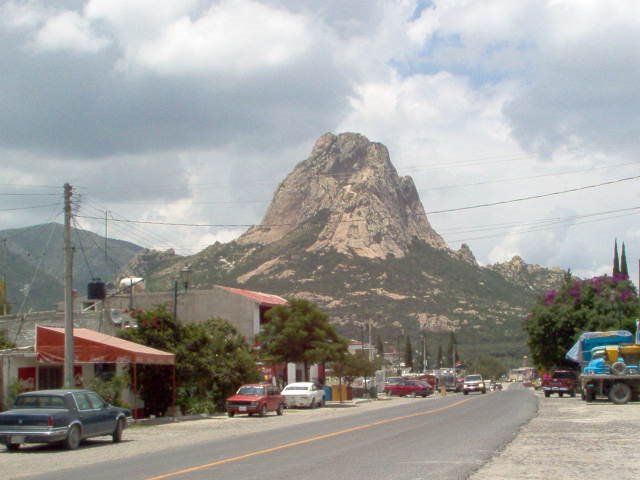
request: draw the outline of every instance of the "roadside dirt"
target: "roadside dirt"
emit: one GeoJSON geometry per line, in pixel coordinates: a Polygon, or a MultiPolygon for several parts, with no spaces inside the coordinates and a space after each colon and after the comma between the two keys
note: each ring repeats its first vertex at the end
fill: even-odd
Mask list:
{"type": "Polygon", "coordinates": [[[523,427],[515,439],[500,453],[471,476],[470,480],[501,479],[546,479],[581,480],[592,478],[637,479],[638,475],[634,462],[637,454],[640,437],[640,403],[636,402],[618,406],[603,400],[587,404],[578,397],[572,398],[566,396],[559,398],[556,394],[546,399],[542,392],[534,392],[539,398],[539,414],[523,427]]]}

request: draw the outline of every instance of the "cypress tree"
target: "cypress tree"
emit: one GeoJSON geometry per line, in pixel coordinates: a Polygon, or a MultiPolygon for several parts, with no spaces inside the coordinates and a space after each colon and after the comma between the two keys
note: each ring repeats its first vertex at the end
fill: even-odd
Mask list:
{"type": "Polygon", "coordinates": [[[405,366],[408,368],[413,369],[413,350],[409,336],[406,337],[405,354],[405,366]]]}
{"type": "Polygon", "coordinates": [[[439,344],[438,347],[436,362],[436,369],[438,369],[442,368],[442,355],[443,357],[442,345],[439,344]]]}
{"type": "Polygon", "coordinates": [[[620,274],[620,267],[618,253],[617,240],[616,238],[614,245],[614,250],[613,269],[613,273],[612,271],[613,276],[616,276],[620,274]]]}
{"type": "Polygon", "coordinates": [[[620,274],[626,278],[629,278],[629,276],[626,257],[625,246],[624,241],[622,244],[622,248],[620,260],[620,274]]]}

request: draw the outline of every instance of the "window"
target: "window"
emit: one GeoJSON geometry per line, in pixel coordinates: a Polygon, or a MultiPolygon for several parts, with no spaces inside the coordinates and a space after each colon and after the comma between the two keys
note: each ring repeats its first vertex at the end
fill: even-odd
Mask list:
{"type": "Polygon", "coordinates": [[[92,409],[91,403],[86,393],[74,393],[74,397],[79,410],[88,410],[92,409]]]}
{"type": "Polygon", "coordinates": [[[111,380],[116,374],[116,364],[96,363],[94,369],[96,377],[102,380],[107,381],[111,380]]]}
{"type": "Polygon", "coordinates": [[[93,392],[88,392],[87,395],[91,404],[93,409],[102,409],[105,405],[104,401],[103,400],[100,396],[93,392]]]}
{"type": "Polygon", "coordinates": [[[58,366],[51,366],[49,367],[39,367],[38,372],[38,387],[40,390],[49,389],[53,389],[60,388],[63,383],[63,368],[58,366]]]}

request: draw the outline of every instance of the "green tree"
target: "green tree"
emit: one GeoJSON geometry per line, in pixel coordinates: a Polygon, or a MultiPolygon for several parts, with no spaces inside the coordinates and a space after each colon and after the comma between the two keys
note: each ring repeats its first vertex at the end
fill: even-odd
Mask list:
{"type": "Polygon", "coordinates": [[[379,357],[384,357],[384,344],[380,335],[378,334],[376,338],[376,346],[377,354],[381,356],[379,357]]]}
{"type": "Polygon", "coordinates": [[[6,337],[4,332],[0,331],[0,350],[4,349],[15,348],[15,344],[8,339],[6,337]]]}
{"type": "Polygon", "coordinates": [[[263,330],[257,339],[261,346],[261,353],[265,360],[277,363],[304,363],[304,378],[308,378],[308,368],[309,364],[328,362],[340,359],[341,354],[347,351],[348,341],[337,334],[333,326],[329,323],[328,316],[313,303],[303,299],[290,299],[287,305],[279,305],[269,310],[265,315],[267,322],[263,325],[263,330]]]}
{"type": "Polygon", "coordinates": [[[507,368],[498,358],[491,356],[484,356],[472,361],[467,367],[468,372],[481,373],[485,379],[497,379],[502,375],[507,373],[507,368]]]}
{"type": "Polygon", "coordinates": [[[447,357],[445,361],[445,364],[452,362],[451,366],[453,369],[458,358],[457,345],[457,341],[454,332],[450,332],[448,345],[447,350],[447,357]]]}
{"type": "Polygon", "coordinates": [[[614,256],[613,263],[612,276],[616,276],[620,274],[620,266],[618,254],[617,239],[614,242],[614,256]]]}
{"type": "Polygon", "coordinates": [[[635,287],[632,282],[620,276],[610,277],[605,275],[586,280],[575,279],[570,276],[565,276],[565,282],[558,291],[552,290],[539,297],[525,321],[525,329],[528,334],[528,345],[535,365],[546,370],[566,364],[565,355],[578,338],[581,333],[588,331],[602,331],[623,329],[634,330],[634,320],[640,312],[635,287]]]}
{"type": "Polygon", "coordinates": [[[442,359],[443,361],[443,354],[442,347],[439,343],[438,347],[436,361],[435,368],[438,369],[442,368],[443,366],[442,359]]]}
{"type": "Polygon", "coordinates": [[[404,359],[405,367],[410,368],[408,369],[413,370],[413,349],[409,336],[406,337],[405,348],[404,359]]]}
{"type": "MultiPolygon", "coordinates": [[[[125,339],[176,354],[177,403],[184,413],[211,412],[221,407],[226,397],[242,383],[253,382],[259,380],[259,373],[253,356],[245,340],[232,325],[221,319],[211,319],[201,323],[183,325],[174,319],[164,305],[150,311],[136,311],[134,315],[139,327],[123,331],[120,336],[125,339]]],[[[168,386],[172,385],[172,372],[170,367],[150,365],[137,366],[138,381],[147,411],[151,414],[163,414],[172,403],[173,393],[168,386]]]]}
{"type": "Polygon", "coordinates": [[[0,279],[0,315],[6,315],[11,313],[11,307],[6,298],[6,282],[0,279]]]}
{"type": "Polygon", "coordinates": [[[622,248],[620,262],[620,274],[626,278],[630,277],[629,276],[625,249],[625,245],[623,241],[622,248]]]}

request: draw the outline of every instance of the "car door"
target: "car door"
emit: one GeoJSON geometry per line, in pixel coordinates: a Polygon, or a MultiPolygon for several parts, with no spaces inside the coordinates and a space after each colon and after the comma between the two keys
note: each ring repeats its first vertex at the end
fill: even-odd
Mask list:
{"type": "Polygon", "coordinates": [[[91,403],[95,422],[95,434],[111,434],[115,429],[115,422],[116,415],[105,401],[95,392],[87,392],[87,395],[91,403]]]}
{"type": "Polygon", "coordinates": [[[95,417],[93,407],[89,398],[86,392],[74,392],[73,397],[77,406],[78,418],[82,426],[83,436],[84,437],[95,435],[98,428],[98,419],[95,417]]]}

